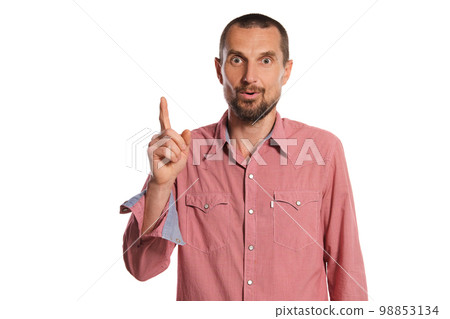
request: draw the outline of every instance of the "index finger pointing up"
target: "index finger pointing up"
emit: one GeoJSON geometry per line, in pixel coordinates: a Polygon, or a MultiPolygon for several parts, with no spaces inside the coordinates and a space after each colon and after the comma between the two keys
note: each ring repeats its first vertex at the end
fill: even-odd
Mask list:
{"type": "Polygon", "coordinates": [[[167,100],[166,101],[165,97],[161,97],[160,104],[160,114],[159,118],[161,127],[161,131],[171,128],[170,123],[168,111],[167,100]]]}

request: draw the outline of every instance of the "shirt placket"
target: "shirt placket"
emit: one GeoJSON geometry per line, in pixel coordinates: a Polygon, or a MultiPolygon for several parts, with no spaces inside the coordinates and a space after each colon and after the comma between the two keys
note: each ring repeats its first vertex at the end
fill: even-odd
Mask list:
{"type": "Polygon", "coordinates": [[[244,183],[245,191],[244,206],[245,211],[244,224],[245,233],[244,231],[244,274],[243,278],[244,282],[244,290],[243,300],[255,300],[256,296],[256,292],[258,285],[258,281],[256,277],[256,254],[258,248],[256,244],[257,224],[256,217],[257,219],[258,212],[256,208],[257,188],[258,187],[254,180],[257,176],[256,164],[254,161],[250,161],[245,170],[245,179],[244,183]]]}

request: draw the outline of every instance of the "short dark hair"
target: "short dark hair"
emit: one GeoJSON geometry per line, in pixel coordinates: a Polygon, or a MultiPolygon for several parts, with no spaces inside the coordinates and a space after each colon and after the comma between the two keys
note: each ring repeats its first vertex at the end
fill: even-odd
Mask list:
{"type": "Polygon", "coordinates": [[[222,33],[220,40],[219,54],[219,58],[222,64],[223,58],[223,50],[228,32],[231,27],[236,24],[242,28],[253,28],[257,27],[262,28],[267,28],[273,26],[277,28],[280,33],[281,37],[280,47],[283,55],[283,64],[284,66],[289,59],[289,45],[288,36],[286,31],[284,27],[277,21],[267,16],[260,14],[253,13],[251,14],[247,14],[236,18],[227,24],[222,33]]]}

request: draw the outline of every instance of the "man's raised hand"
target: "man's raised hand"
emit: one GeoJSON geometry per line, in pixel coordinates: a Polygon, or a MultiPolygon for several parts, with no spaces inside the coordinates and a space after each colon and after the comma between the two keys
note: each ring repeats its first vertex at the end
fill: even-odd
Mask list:
{"type": "Polygon", "coordinates": [[[184,130],[181,135],[172,129],[171,129],[166,98],[162,97],[160,103],[160,113],[159,118],[161,127],[161,131],[158,135],[153,136],[148,148],[148,153],[150,164],[150,168],[153,174],[151,182],[161,185],[165,184],[172,185],[177,176],[186,165],[189,152],[189,146],[191,138],[189,130],[184,130]]]}

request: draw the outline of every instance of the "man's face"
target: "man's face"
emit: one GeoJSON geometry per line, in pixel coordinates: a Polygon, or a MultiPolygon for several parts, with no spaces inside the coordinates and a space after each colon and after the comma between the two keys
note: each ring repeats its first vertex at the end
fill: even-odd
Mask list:
{"type": "Polygon", "coordinates": [[[216,69],[219,80],[223,86],[225,98],[229,106],[236,116],[243,121],[252,123],[265,117],[276,105],[281,94],[281,88],[288,80],[292,66],[292,59],[283,66],[283,56],[280,45],[281,35],[276,27],[247,29],[233,25],[229,30],[223,52],[223,62],[216,58],[216,69]]]}

